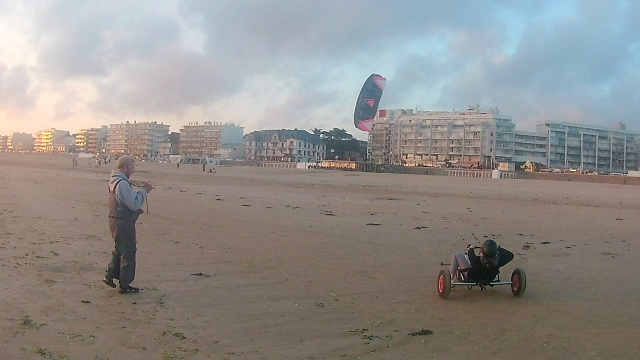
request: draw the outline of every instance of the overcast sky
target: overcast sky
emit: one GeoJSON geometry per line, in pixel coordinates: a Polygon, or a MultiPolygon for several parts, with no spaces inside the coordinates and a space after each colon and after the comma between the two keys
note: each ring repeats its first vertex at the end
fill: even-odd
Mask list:
{"type": "Polygon", "coordinates": [[[496,107],[513,118],[519,130],[531,130],[546,119],[610,126],[621,120],[631,129],[640,130],[640,1],[486,0],[427,1],[423,0],[287,0],[19,1],[0,0],[0,136],[16,131],[33,133],[49,127],[71,131],[124,121],[156,121],[171,125],[172,132],[189,122],[218,121],[240,124],[246,131],[274,128],[343,128],[362,139],[365,135],[353,126],[353,108],[362,83],[373,71],[388,78],[380,108],[416,108],[424,110],[452,110],[478,104],[483,108],[496,107]]]}

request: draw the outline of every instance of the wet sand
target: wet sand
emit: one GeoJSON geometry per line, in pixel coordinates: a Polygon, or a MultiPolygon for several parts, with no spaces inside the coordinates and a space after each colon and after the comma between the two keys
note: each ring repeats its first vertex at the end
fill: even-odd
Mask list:
{"type": "Polygon", "coordinates": [[[204,173],[199,165],[137,163],[132,180],[149,181],[157,188],[150,194],[149,210],[138,222],[138,269],[134,284],[144,289],[138,294],[121,295],[101,282],[113,245],[108,229],[107,179],[114,162],[97,169],[81,158],[78,169],[72,169],[70,156],[0,154],[0,289],[2,358],[11,359],[419,359],[497,358],[502,359],[639,359],[640,279],[638,237],[640,206],[637,186],[548,181],[473,179],[427,176],[225,166],[216,166],[216,174],[204,173]],[[479,289],[454,288],[448,300],[439,299],[435,283],[442,263],[474,240],[473,234],[481,241],[489,236],[517,255],[503,270],[504,279],[518,266],[527,272],[527,290],[522,298],[513,297],[508,286],[479,289]],[[434,334],[418,336],[407,335],[425,328],[434,334]]]}

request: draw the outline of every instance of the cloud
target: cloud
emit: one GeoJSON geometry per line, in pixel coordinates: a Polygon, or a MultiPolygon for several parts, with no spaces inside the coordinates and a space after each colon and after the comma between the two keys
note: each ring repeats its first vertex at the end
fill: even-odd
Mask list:
{"type": "Polygon", "coordinates": [[[35,31],[39,40],[40,49],[38,55],[38,63],[43,74],[56,81],[60,81],[81,77],[96,77],[107,76],[121,65],[131,61],[144,59],[176,41],[180,33],[180,27],[176,21],[157,10],[151,3],[145,4],[140,2],[120,1],[98,2],[92,3],[67,0],[53,2],[36,13],[37,17],[35,31]]]}
{"type": "Polygon", "coordinates": [[[22,113],[33,108],[37,98],[37,92],[31,88],[31,77],[27,69],[24,65],[20,65],[9,68],[0,62],[0,108],[13,113],[22,113]]]}
{"type": "Polygon", "coordinates": [[[377,54],[417,38],[425,38],[447,31],[466,31],[471,34],[492,24],[495,19],[494,6],[471,2],[462,7],[454,2],[435,3],[420,1],[407,1],[392,3],[382,0],[364,1],[360,0],[348,1],[333,0],[309,2],[291,0],[229,1],[211,1],[207,2],[186,0],[182,2],[182,13],[206,35],[206,50],[213,54],[232,53],[239,57],[248,57],[249,62],[257,65],[264,60],[271,61],[281,58],[307,59],[324,58],[347,60],[377,54]]]}
{"type": "Polygon", "coordinates": [[[335,99],[335,94],[329,92],[309,90],[300,92],[294,92],[290,94],[281,102],[266,107],[261,118],[256,124],[260,129],[281,128],[290,128],[294,127],[304,129],[309,127],[309,120],[315,118],[316,121],[324,115],[316,113],[332,103],[335,99]]]}
{"type": "Polygon", "coordinates": [[[620,93],[622,88],[629,88],[629,79],[638,79],[638,55],[628,50],[638,45],[638,40],[635,22],[623,14],[621,8],[602,6],[595,10],[593,2],[579,2],[576,10],[578,15],[557,19],[549,24],[529,24],[513,54],[497,54],[499,62],[482,56],[472,62],[468,69],[449,81],[443,88],[439,101],[449,104],[457,99],[473,103],[478,102],[487,106],[498,106],[505,112],[514,116],[515,120],[531,128],[534,124],[547,120],[570,121],[609,126],[621,119],[639,125],[635,113],[640,110],[638,102],[619,101],[630,96],[620,93]]]}
{"type": "Polygon", "coordinates": [[[96,122],[132,118],[140,120],[161,118],[178,126],[187,121],[240,121],[247,131],[270,126],[308,128],[351,127],[354,102],[365,78],[374,71],[388,78],[381,106],[390,108],[409,107],[442,111],[477,104],[486,107],[497,107],[528,129],[543,120],[567,120],[606,125],[622,120],[640,128],[636,115],[640,107],[636,89],[640,75],[640,2],[632,1],[569,0],[565,1],[507,0],[458,2],[363,0],[327,0],[314,2],[294,0],[190,0],[82,2],[63,0],[1,7],[4,19],[30,15],[19,30],[31,47],[23,56],[12,54],[10,63],[0,49],[0,61],[12,66],[0,67],[0,108],[32,109],[36,103],[49,104],[50,117],[63,126],[83,118],[96,122]],[[39,102],[37,89],[47,89],[49,102],[39,102]],[[14,66],[19,58],[27,59],[14,66]]]}
{"type": "Polygon", "coordinates": [[[225,64],[221,64],[210,58],[196,53],[189,53],[177,47],[172,47],[142,61],[131,62],[109,77],[95,83],[100,97],[92,105],[94,110],[114,115],[123,114],[132,115],[165,113],[178,114],[187,107],[211,102],[224,93],[232,93],[237,85],[227,76],[225,64]]]}
{"type": "Polygon", "coordinates": [[[59,86],[57,92],[59,95],[55,102],[52,115],[50,120],[56,122],[60,122],[81,114],[86,110],[86,102],[87,98],[86,93],[81,87],[70,85],[68,86],[59,86]]]}

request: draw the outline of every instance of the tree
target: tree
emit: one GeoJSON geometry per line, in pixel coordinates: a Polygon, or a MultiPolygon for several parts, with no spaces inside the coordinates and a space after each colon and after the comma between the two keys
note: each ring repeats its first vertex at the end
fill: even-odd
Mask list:
{"type": "Polygon", "coordinates": [[[330,158],[337,156],[340,159],[346,159],[345,152],[360,152],[360,144],[351,134],[347,133],[345,129],[334,128],[329,131],[323,131],[319,129],[313,129],[314,134],[318,130],[320,138],[325,142],[327,149],[327,153],[330,158]]]}
{"type": "Polygon", "coordinates": [[[347,133],[345,129],[333,128],[332,130],[328,131],[322,131],[321,134],[321,138],[326,139],[339,141],[346,140],[352,140],[353,138],[352,134],[347,133]]]}

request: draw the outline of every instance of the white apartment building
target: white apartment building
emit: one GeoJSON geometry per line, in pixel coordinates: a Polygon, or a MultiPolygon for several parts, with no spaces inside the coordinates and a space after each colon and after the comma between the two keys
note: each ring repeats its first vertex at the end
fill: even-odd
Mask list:
{"type": "Polygon", "coordinates": [[[325,159],[326,153],[326,146],[319,136],[310,133],[304,130],[283,130],[272,130],[254,131],[247,135],[245,139],[246,151],[246,160],[253,161],[303,162],[317,162],[325,159]]]}
{"type": "Polygon", "coordinates": [[[69,131],[63,130],[57,130],[53,128],[48,129],[42,130],[36,133],[34,144],[34,148],[35,152],[49,152],[53,153],[62,152],[72,152],[76,141],[70,135],[69,131]]]}
{"type": "Polygon", "coordinates": [[[52,144],[53,138],[56,132],[61,132],[57,130],[53,128],[49,129],[41,130],[36,133],[34,144],[34,152],[46,152],[46,147],[52,144]]]}
{"type": "Polygon", "coordinates": [[[203,124],[195,123],[190,123],[182,128],[180,132],[180,154],[184,156],[195,157],[214,157],[216,153],[220,149],[225,145],[230,144],[243,144],[244,128],[234,124],[214,122],[204,122],[203,124]]]}
{"type": "Polygon", "coordinates": [[[536,132],[516,131],[510,116],[501,115],[497,109],[486,110],[474,108],[461,111],[446,112],[442,111],[380,110],[369,135],[369,153],[372,162],[435,166],[444,162],[475,163],[484,168],[495,168],[499,162],[524,162],[529,161],[543,164],[547,168],[586,170],[605,172],[626,173],[630,170],[637,170],[639,165],[638,156],[640,132],[627,130],[622,122],[613,128],[555,121],[548,121],[537,126],[536,132]]]}
{"type": "Polygon", "coordinates": [[[402,163],[412,165],[427,165],[432,166],[445,161],[472,164],[479,167],[489,168],[498,162],[512,161],[514,154],[515,127],[510,116],[501,115],[497,109],[487,109],[472,108],[462,111],[423,111],[415,112],[410,109],[380,110],[369,137],[369,157],[373,163],[402,163]]]}
{"type": "Polygon", "coordinates": [[[106,140],[107,136],[108,126],[105,125],[99,128],[81,129],[75,136],[76,151],[87,153],[102,153],[106,145],[106,140]]]}
{"type": "Polygon", "coordinates": [[[523,162],[530,161],[547,165],[547,149],[548,137],[547,135],[535,132],[515,131],[514,135],[513,160],[515,162],[523,162]]]}
{"type": "Polygon", "coordinates": [[[31,134],[21,133],[16,132],[8,136],[7,141],[7,151],[14,152],[18,152],[27,151],[29,152],[34,150],[34,139],[31,134]]]}
{"type": "Polygon", "coordinates": [[[169,133],[169,125],[159,124],[156,122],[135,122],[131,123],[127,121],[126,123],[114,124],[110,124],[107,133],[106,148],[106,152],[112,154],[126,154],[141,158],[154,158],[158,156],[161,142],[165,139],[169,133]]]}
{"type": "Polygon", "coordinates": [[[626,126],[620,123],[614,128],[596,126],[554,121],[549,121],[537,126],[537,133],[548,136],[547,150],[548,166],[551,168],[588,170],[602,172],[626,173],[630,170],[638,170],[638,143],[640,139],[640,132],[626,130],[626,126]]]}

